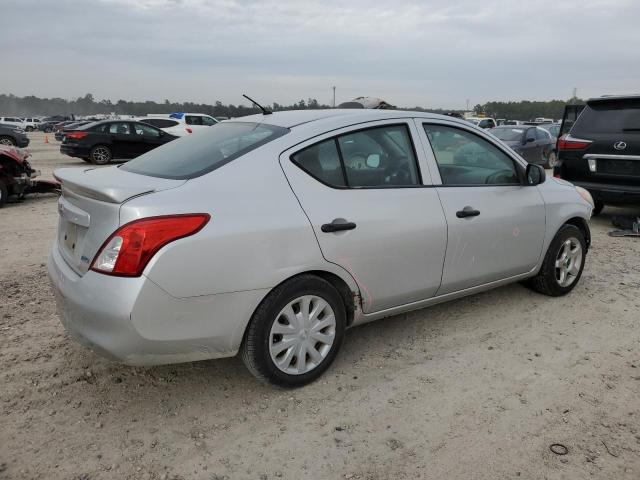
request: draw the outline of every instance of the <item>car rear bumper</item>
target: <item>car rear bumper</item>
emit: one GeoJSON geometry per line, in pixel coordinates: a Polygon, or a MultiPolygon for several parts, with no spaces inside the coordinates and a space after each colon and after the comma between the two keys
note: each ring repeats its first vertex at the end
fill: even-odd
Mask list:
{"type": "Polygon", "coordinates": [[[158,365],[232,356],[236,354],[240,346],[246,326],[254,310],[268,291],[260,290],[179,299],[171,296],[146,277],[124,278],[100,274],[90,270],[82,276],[75,273],[61,256],[56,243],[48,261],[48,272],[52,284],[61,322],[74,339],[104,357],[131,365],[158,365]]]}
{"type": "Polygon", "coordinates": [[[89,148],[76,145],[61,144],[60,148],[60,152],[69,156],[74,157],[78,157],[82,158],[89,157],[90,152],[89,148]]]}
{"type": "Polygon", "coordinates": [[[612,184],[579,181],[569,180],[575,185],[582,187],[588,190],[596,201],[613,204],[640,204],[640,186],[612,184]]]}

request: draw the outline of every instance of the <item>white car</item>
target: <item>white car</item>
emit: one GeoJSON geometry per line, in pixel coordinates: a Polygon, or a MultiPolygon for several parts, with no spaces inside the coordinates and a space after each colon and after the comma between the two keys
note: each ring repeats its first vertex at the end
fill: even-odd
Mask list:
{"type": "MultiPolygon", "coordinates": [[[[313,380],[328,368],[340,349],[345,328],[524,280],[536,291],[552,296],[567,295],[580,280],[590,242],[588,222],[595,202],[586,190],[546,175],[543,167],[528,163],[506,145],[471,123],[429,113],[360,109],[331,109],[266,113],[223,122],[210,130],[175,140],[119,166],[98,169],[68,168],[55,171],[63,192],[58,205],[60,229],[47,265],[62,322],[77,340],[107,357],[134,365],[153,365],[232,356],[240,352],[249,369],[261,379],[282,386],[300,386],[313,380]]],[[[531,297],[522,295],[523,309],[531,305],[531,297]]]]}
{"type": "Polygon", "coordinates": [[[24,121],[20,118],[16,117],[0,117],[0,124],[11,126],[17,128],[24,130],[26,126],[24,121]]]}
{"type": "Polygon", "coordinates": [[[39,118],[33,117],[27,117],[22,119],[24,124],[23,128],[28,132],[34,131],[38,129],[38,126],[41,121],[39,118]]]}
{"type": "Polygon", "coordinates": [[[209,115],[198,113],[186,113],[178,112],[178,113],[155,115],[148,115],[137,119],[137,120],[156,127],[170,134],[177,136],[185,136],[199,130],[204,129],[219,123],[217,120],[209,115]]]}

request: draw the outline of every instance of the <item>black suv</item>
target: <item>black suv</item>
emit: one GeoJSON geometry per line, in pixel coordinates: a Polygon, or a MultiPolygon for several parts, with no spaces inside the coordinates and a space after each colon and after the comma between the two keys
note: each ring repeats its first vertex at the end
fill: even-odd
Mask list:
{"type": "Polygon", "coordinates": [[[554,176],[567,180],[576,185],[586,188],[592,195],[595,202],[594,215],[600,213],[605,204],[633,204],[640,205],[640,95],[634,96],[613,96],[590,99],[571,127],[568,133],[561,136],[557,142],[558,162],[554,169],[554,176]]]}

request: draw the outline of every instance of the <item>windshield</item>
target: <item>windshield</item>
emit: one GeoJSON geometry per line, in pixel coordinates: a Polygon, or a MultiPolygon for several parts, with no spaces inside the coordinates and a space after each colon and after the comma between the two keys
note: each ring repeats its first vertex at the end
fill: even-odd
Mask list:
{"type": "Polygon", "coordinates": [[[149,176],[172,179],[186,179],[198,177],[215,169],[289,132],[287,128],[263,124],[244,122],[222,122],[198,133],[175,140],[130,161],[122,166],[122,170],[149,176]]]}
{"type": "Polygon", "coordinates": [[[509,128],[496,128],[489,130],[494,136],[503,141],[519,141],[522,139],[522,135],[524,131],[523,129],[509,128]]]}

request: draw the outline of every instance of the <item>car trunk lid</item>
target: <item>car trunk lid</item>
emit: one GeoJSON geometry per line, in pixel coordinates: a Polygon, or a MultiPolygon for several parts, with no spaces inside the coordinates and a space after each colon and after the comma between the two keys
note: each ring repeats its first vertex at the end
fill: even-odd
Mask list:
{"type": "Polygon", "coordinates": [[[96,169],[88,169],[68,168],[57,170],[54,175],[62,184],[62,193],[58,205],[59,216],[58,235],[58,247],[62,256],[72,269],[80,275],[86,273],[95,255],[103,243],[120,225],[120,209],[123,203],[132,198],[177,187],[185,183],[185,180],[172,180],[146,176],[124,171],[116,167],[96,169]]]}

